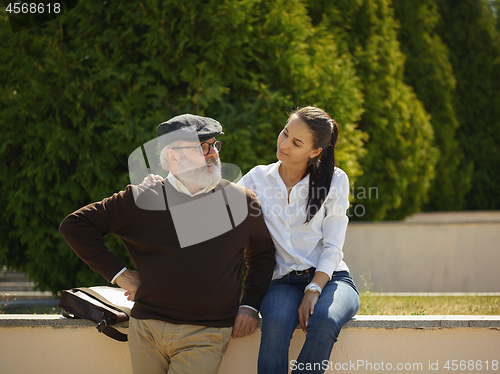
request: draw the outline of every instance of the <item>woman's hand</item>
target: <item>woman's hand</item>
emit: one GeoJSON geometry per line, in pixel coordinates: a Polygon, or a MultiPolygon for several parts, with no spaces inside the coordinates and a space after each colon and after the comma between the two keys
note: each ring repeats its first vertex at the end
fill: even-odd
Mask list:
{"type": "Polygon", "coordinates": [[[146,176],[140,186],[151,187],[151,186],[155,186],[157,182],[162,181],[164,178],[159,175],[149,174],[146,176]]]}
{"type": "MultiPolygon", "coordinates": [[[[307,290],[304,294],[301,304],[299,307],[298,312],[299,322],[304,333],[307,334],[307,329],[309,322],[309,317],[313,314],[315,306],[320,296],[320,293],[307,290]]],[[[316,271],[311,283],[316,283],[322,290],[330,279],[330,276],[325,273],[321,271],[316,271]]]]}
{"type": "Polygon", "coordinates": [[[307,334],[307,328],[309,321],[309,317],[313,314],[315,306],[320,296],[319,292],[306,291],[303,298],[298,310],[299,323],[301,327],[305,334],[307,334]]]}

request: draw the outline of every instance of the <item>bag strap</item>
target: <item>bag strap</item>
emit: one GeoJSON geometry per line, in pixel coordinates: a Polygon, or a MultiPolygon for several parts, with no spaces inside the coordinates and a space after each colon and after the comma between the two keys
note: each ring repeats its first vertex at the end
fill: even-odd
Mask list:
{"type": "MultiPolygon", "coordinates": [[[[102,314],[102,320],[98,323],[96,327],[98,331],[115,340],[122,342],[128,342],[128,335],[119,331],[110,325],[108,324],[109,320],[105,318],[104,311],[102,314]]],[[[62,309],[61,313],[63,317],[73,319],[81,319],[83,318],[70,314],[66,310],[62,309]]]]}
{"type": "Polygon", "coordinates": [[[103,311],[102,316],[102,320],[98,323],[96,328],[100,333],[104,333],[107,336],[115,340],[119,341],[124,342],[128,341],[128,337],[127,334],[122,333],[107,323],[110,322],[106,318],[103,311]]]}

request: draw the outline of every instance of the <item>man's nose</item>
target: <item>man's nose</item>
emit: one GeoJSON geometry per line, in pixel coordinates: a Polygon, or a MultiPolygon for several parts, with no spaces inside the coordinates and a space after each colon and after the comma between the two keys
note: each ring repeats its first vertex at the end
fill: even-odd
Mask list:
{"type": "Polygon", "coordinates": [[[209,153],[204,156],[207,158],[209,158],[218,157],[219,153],[214,146],[210,146],[210,148],[209,153]]]}

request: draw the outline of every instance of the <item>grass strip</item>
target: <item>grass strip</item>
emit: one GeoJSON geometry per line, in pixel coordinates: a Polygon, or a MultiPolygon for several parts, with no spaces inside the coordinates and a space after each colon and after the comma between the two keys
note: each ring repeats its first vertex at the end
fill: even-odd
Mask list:
{"type": "Polygon", "coordinates": [[[357,315],[500,315],[500,296],[414,296],[387,296],[379,294],[373,295],[369,291],[360,293],[360,307],[357,315]]]}

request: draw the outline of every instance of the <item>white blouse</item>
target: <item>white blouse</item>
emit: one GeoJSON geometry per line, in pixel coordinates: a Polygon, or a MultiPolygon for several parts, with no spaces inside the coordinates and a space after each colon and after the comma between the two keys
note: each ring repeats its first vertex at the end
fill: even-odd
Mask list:
{"type": "Polygon", "coordinates": [[[348,220],[347,211],[349,207],[349,183],[346,172],[336,167],[330,188],[324,203],[308,224],[304,224],[307,218],[306,209],[309,180],[309,175],[295,185],[291,191],[288,202],[287,189],[278,171],[281,161],[268,165],[258,165],[251,170],[237,183],[248,188],[255,193],[261,205],[266,223],[276,247],[276,259],[277,263],[272,279],[278,279],[294,270],[303,270],[313,267],[331,276],[334,271],[350,271],[343,259],[343,247],[348,220]]]}

